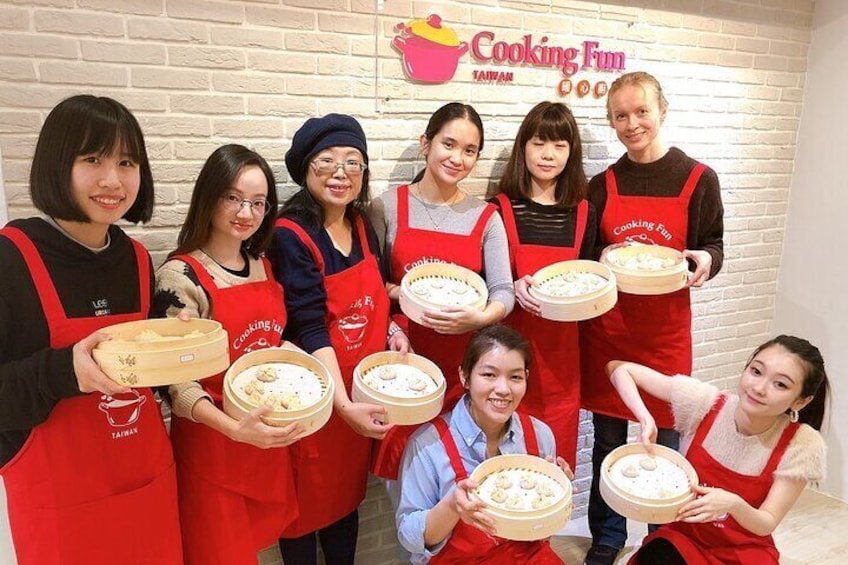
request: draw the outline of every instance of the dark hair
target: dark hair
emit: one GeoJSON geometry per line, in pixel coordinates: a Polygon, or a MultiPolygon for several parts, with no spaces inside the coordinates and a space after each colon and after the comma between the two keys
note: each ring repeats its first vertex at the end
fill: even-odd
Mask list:
{"type": "Polygon", "coordinates": [[[820,431],[824,418],[828,397],[830,393],[829,381],[825,370],[823,358],[818,348],[805,339],[789,335],[780,335],[758,346],[750,357],[746,365],[746,368],[760,352],[772,346],[781,346],[800,360],[806,369],[800,394],[801,398],[813,397],[812,401],[799,412],[799,422],[805,423],[820,431]]]}
{"type": "Polygon", "coordinates": [[[189,253],[203,246],[208,240],[211,234],[213,217],[222,195],[232,188],[235,181],[245,167],[256,166],[262,170],[268,185],[267,197],[269,212],[263,219],[257,231],[247,240],[242,243],[242,248],[253,257],[258,257],[268,246],[272,237],[278,201],[274,175],[266,160],[255,152],[241,145],[229,144],[218,148],[208,157],[199,174],[193,190],[190,206],[185,221],[179,234],[177,248],[171,255],[177,255],[189,253]]]}
{"type": "Polygon", "coordinates": [[[534,137],[538,137],[544,141],[566,141],[569,145],[569,157],[563,172],[558,176],[555,191],[556,205],[561,208],[570,208],[575,206],[586,197],[588,183],[583,167],[582,143],[575,117],[565,104],[545,101],[538,104],[526,115],[518,131],[511,154],[499,184],[487,197],[491,198],[501,192],[512,200],[523,198],[530,199],[532,192],[532,179],[525,160],[525,146],[534,137]]]}
{"type": "MultiPolygon", "coordinates": [[[[428,143],[432,141],[445,125],[457,119],[466,119],[472,122],[478,129],[480,140],[478,151],[482,152],[484,144],[484,133],[482,121],[476,110],[470,105],[457,102],[452,102],[441,107],[432,114],[429,120],[425,131],[424,136],[428,143]]],[[[418,182],[423,178],[426,167],[414,177],[412,183],[418,182]]]]}
{"type": "Polygon", "coordinates": [[[126,107],[111,98],[88,95],[76,95],[64,100],[51,110],[42,126],[34,153],[30,175],[30,191],[33,204],[43,213],[56,219],[74,222],[87,223],[91,221],[73,198],[71,182],[72,169],[77,157],[81,155],[110,155],[124,152],[139,166],[140,182],[138,194],[133,204],[122,217],[131,223],[148,222],[152,215],[154,200],[153,180],[142,132],[136,119],[126,107]]]}
{"type": "Polygon", "coordinates": [[[501,324],[497,324],[480,329],[474,333],[466,347],[460,367],[467,379],[471,374],[474,367],[485,353],[499,346],[511,351],[518,351],[523,357],[526,369],[530,366],[532,358],[528,342],[520,333],[509,327],[501,324]]]}
{"type": "MultiPolygon", "coordinates": [[[[303,187],[286,201],[282,206],[279,212],[278,217],[295,216],[302,219],[309,226],[315,229],[323,228],[324,218],[324,210],[311,194],[307,187],[303,187]]],[[[366,208],[370,199],[369,181],[370,177],[370,169],[366,169],[362,174],[362,188],[357,198],[348,205],[348,212],[352,208],[360,212],[364,217],[366,208]]]]}

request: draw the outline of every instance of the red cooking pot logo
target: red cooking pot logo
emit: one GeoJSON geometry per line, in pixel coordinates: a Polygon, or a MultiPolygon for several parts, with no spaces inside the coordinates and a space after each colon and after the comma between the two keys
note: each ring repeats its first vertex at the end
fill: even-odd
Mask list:
{"type": "Polygon", "coordinates": [[[456,71],[460,57],[468,50],[468,43],[459,41],[456,33],[451,29],[442,25],[441,18],[434,14],[425,19],[412,20],[406,24],[398,24],[394,29],[399,33],[394,38],[392,44],[402,54],[404,70],[410,79],[430,83],[442,83],[452,79],[456,71]]]}
{"type": "Polygon", "coordinates": [[[109,424],[114,427],[124,427],[134,424],[139,418],[141,407],[147,399],[136,391],[131,389],[129,392],[112,395],[102,395],[98,408],[105,413],[109,424]]]}

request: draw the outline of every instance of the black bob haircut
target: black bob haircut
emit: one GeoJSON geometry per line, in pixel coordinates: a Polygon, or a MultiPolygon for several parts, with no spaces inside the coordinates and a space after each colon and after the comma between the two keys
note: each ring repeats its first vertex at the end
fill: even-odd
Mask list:
{"type": "Polygon", "coordinates": [[[73,199],[71,183],[71,171],[76,158],[81,155],[108,155],[125,152],[139,167],[140,183],[137,199],[122,218],[132,223],[145,222],[151,220],[154,198],[153,179],[141,129],[136,119],[126,107],[111,98],[88,95],[76,95],[62,101],[49,113],[39,134],[30,173],[30,192],[34,206],[47,215],[60,220],[85,223],[91,221],[73,199]]]}

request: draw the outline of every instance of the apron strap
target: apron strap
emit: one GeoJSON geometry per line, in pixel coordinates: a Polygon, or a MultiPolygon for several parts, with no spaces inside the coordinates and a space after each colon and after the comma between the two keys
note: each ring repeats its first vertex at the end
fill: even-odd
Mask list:
{"type": "Polygon", "coordinates": [[[719,394],[719,395],[710,410],[699,425],[693,438],[692,445],[701,445],[706,436],[706,435],[711,428],[719,412],[726,402],[727,398],[725,394],[719,394]]]}
{"type": "Polygon", "coordinates": [[[409,189],[408,185],[401,185],[397,191],[397,225],[396,232],[405,231],[409,228],[409,189]]]}
{"type": "Polygon", "coordinates": [[[352,211],[353,222],[359,241],[364,261],[374,256],[371,250],[367,235],[367,231],[365,226],[365,222],[361,215],[356,211],[352,211]]]}
{"type": "Polygon", "coordinates": [[[172,260],[178,260],[183,262],[192,268],[201,286],[210,296],[214,305],[215,298],[217,294],[218,288],[214,281],[214,280],[205,267],[195,258],[186,254],[171,257],[172,260]]]}
{"type": "Polygon", "coordinates": [[[606,186],[608,198],[611,196],[616,197],[619,195],[618,193],[616,177],[613,171],[612,166],[607,168],[605,174],[606,186]]]}
{"type": "Polygon", "coordinates": [[[516,412],[521,423],[524,434],[526,450],[528,455],[540,456],[540,451],[538,445],[538,441],[532,421],[529,415],[522,412],[516,412]]]}
{"type": "Polygon", "coordinates": [[[587,225],[588,211],[588,201],[584,199],[578,204],[577,209],[574,242],[573,246],[579,256],[587,225]]]}
{"type": "Polygon", "coordinates": [[[455,473],[455,482],[459,482],[467,478],[468,474],[464,466],[455,441],[451,433],[449,426],[443,417],[437,417],[432,422],[439,434],[442,443],[449,458],[450,463],[455,473]]]}
{"type": "Polygon", "coordinates": [[[702,175],[706,169],[705,165],[699,162],[693,167],[693,168],[678,198],[683,203],[688,203],[702,175]]]}
{"type": "MultiPolygon", "coordinates": [[[[53,327],[55,323],[68,319],[53,282],[40,254],[32,241],[23,231],[18,228],[8,226],[0,230],[0,234],[8,238],[20,251],[29,271],[41,303],[48,324],[48,328],[53,327]]],[[[150,274],[150,267],[147,257],[147,252],[143,245],[134,239],[130,238],[135,253],[139,283],[139,303],[142,316],[147,317],[150,307],[152,289],[149,284],[150,274]]]]}
{"type": "Polygon", "coordinates": [[[763,471],[764,476],[771,477],[777,468],[789,444],[794,437],[801,425],[797,422],[789,424],[784,430],[767,463],[763,471]]]}
{"type": "Polygon", "coordinates": [[[482,237],[486,226],[489,220],[498,209],[491,203],[487,203],[486,206],[477,221],[470,235],[476,238],[482,248],[482,237]]]}
{"type": "Polygon", "coordinates": [[[501,216],[503,220],[508,241],[508,245],[510,252],[510,261],[514,274],[516,271],[515,261],[518,253],[520,242],[517,229],[514,212],[510,201],[506,194],[500,192],[496,197],[499,204],[501,216]]]}
{"type": "Polygon", "coordinates": [[[313,256],[313,258],[322,276],[325,276],[325,266],[322,254],[320,250],[304,229],[298,224],[292,220],[285,218],[280,218],[275,222],[275,227],[288,229],[296,234],[301,241],[307,248],[313,256]]]}

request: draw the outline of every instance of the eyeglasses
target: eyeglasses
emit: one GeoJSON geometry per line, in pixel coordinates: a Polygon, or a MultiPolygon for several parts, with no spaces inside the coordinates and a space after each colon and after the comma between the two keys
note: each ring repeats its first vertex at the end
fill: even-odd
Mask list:
{"type": "Polygon", "coordinates": [[[319,158],[311,161],[315,173],[320,175],[333,174],[341,167],[346,175],[353,176],[362,174],[368,167],[366,163],[353,159],[348,160],[341,162],[337,162],[331,158],[319,158]]]}
{"type": "Polygon", "coordinates": [[[251,212],[257,216],[266,216],[270,211],[270,206],[267,200],[261,198],[253,200],[243,199],[238,195],[231,193],[220,196],[225,210],[229,212],[238,212],[247,203],[251,212]]]}

